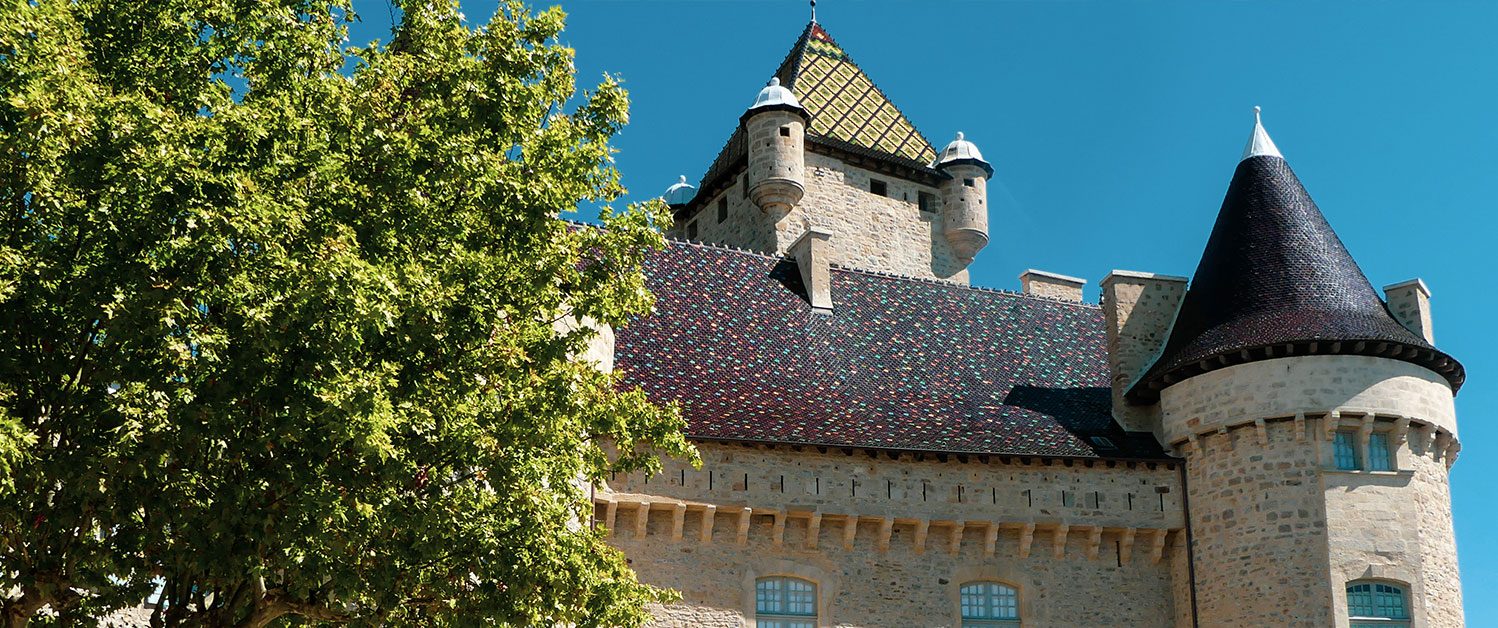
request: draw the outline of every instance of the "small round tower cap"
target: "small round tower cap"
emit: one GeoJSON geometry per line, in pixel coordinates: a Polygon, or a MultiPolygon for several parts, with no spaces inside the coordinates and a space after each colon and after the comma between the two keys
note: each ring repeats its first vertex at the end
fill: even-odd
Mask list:
{"type": "Polygon", "coordinates": [[[687,179],[683,174],[677,183],[669,187],[664,194],[663,198],[667,204],[671,206],[684,205],[688,203],[695,197],[696,191],[695,187],[687,183],[687,179]]]}
{"type": "Polygon", "coordinates": [[[947,165],[967,164],[978,165],[992,175],[992,168],[984,159],[977,146],[972,142],[965,139],[965,134],[959,131],[956,135],[955,139],[939,152],[933,166],[937,168],[947,165]]]}
{"type": "Polygon", "coordinates": [[[763,108],[782,108],[789,107],[799,109],[803,108],[793,93],[788,89],[782,86],[778,77],[772,77],[766,86],[758,94],[753,105],[748,109],[751,111],[763,108]]]}

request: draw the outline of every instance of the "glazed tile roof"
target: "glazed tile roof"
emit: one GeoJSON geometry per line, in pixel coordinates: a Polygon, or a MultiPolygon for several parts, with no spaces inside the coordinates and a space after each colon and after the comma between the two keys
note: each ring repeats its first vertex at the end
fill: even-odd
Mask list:
{"type": "Polygon", "coordinates": [[[904,115],[818,23],[811,22],[776,73],[782,84],[792,91],[810,115],[809,134],[832,138],[929,165],[935,158],[935,150],[904,115]]]}
{"type": "Polygon", "coordinates": [[[1287,355],[1326,354],[1377,355],[1416,363],[1444,376],[1457,390],[1465,376],[1461,365],[1397,322],[1284,159],[1276,154],[1249,156],[1238,165],[1207,245],[1162,354],[1129,393],[1130,400],[1148,402],[1158,398],[1159,390],[1178,380],[1223,366],[1287,355]]]}
{"type": "Polygon", "coordinates": [[[654,312],[617,330],[615,358],[625,386],[639,386],[656,401],[680,400],[689,425],[688,436],[699,439],[872,448],[930,452],[1156,459],[1165,457],[1150,434],[1125,434],[1112,419],[1102,315],[1098,307],[930,281],[833,268],[834,314],[813,314],[794,261],[676,240],[646,262],[647,281],[657,300],[654,312]],[[1090,441],[1091,436],[1106,436],[1117,447],[1104,449],[1090,441]]]}
{"type": "MultiPolygon", "coordinates": [[[[807,133],[809,144],[818,144],[939,176],[930,168],[937,152],[908,119],[817,22],[808,24],[774,75],[798,99],[810,118],[807,133]]],[[[734,171],[747,158],[742,126],[735,128],[699,183],[699,189],[709,190],[714,182],[734,171]]]]}

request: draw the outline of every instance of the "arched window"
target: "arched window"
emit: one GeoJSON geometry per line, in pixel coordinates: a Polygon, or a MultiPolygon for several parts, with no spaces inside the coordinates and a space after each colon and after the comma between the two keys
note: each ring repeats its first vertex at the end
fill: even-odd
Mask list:
{"type": "Polygon", "coordinates": [[[756,582],[756,623],[759,628],[817,628],[817,589],[814,583],[796,578],[780,577],[759,578],[756,582]]]}
{"type": "Polygon", "coordinates": [[[1410,619],[1405,591],[1400,587],[1390,583],[1362,581],[1348,584],[1346,591],[1351,628],[1408,628],[1410,619]]]}
{"type": "Polygon", "coordinates": [[[962,623],[963,628],[1019,627],[1020,623],[1018,596],[1015,588],[997,582],[973,582],[962,585],[960,589],[960,599],[962,623]]]}

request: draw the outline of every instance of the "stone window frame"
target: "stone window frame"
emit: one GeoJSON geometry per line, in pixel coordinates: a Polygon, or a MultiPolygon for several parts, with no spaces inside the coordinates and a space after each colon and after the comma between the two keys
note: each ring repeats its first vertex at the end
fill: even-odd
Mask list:
{"type": "Polygon", "coordinates": [[[1413,454],[1407,451],[1408,433],[1416,429],[1414,425],[1405,423],[1401,420],[1369,413],[1361,415],[1325,416],[1322,421],[1335,421],[1326,430],[1323,466],[1325,470],[1336,473],[1377,474],[1412,473],[1411,461],[1406,457],[1413,454]],[[1336,438],[1342,434],[1354,440],[1352,444],[1356,461],[1354,468],[1344,468],[1338,464],[1336,438]],[[1381,440],[1386,449],[1388,469],[1372,469],[1372,448],[1381,440]],[[1405,438],[1400,437],[1400,430],[1405,430],[1405,438]],[[1372,438],[1375,434],[1380,435],[1378,439],[1372,438]]]}
{"type": "Polygon", "coordinates": [[[785,559],[773,558],[761,558],[752,561],[744,573],[742,582],[744,626],[753,627],[758,625],[757,614],[756,585],[761,579],[781,577],[802,580],[812,583],[816,589],[816,613],[812,623],[819,628],[827,628],[833,625],[828,611],[831,601],[837,598],[839,591],[839,580],[830,574],[810,565],[785,559]]]}
{"type": "Polygon", "coordinates": [[[892,198],[889,192],[889,182],[885,180],[871,177],[869,180],[868,192],[876,196],[887,198],[892,198]]]}
{"type": "Polygon", "coordinates": [[[1014,589],[1017,595],[1019,623],[1012,625],[1027,626],[1038,620],[1030,593],[1040,587],[1033,573],[1026,571],[1021,564],[1006,561],[983,564],[970,563],[957,566],[953,571],[950,578],[941,580],[948,588],[948,604],[956,625],[960,626],[962,614],[961,603],[961,588],[966,585],[978,582],[988,582],[1001,584],[1014,589]]]}
{"type": "Polygon", "coordinates": [[[1411,586],[1406,582],[1384,578],[1358,578],[1358,579],[1346,581],[1343,588],[1345,597],[1344,604],[1347,614],[1350,628],[1408,628],[1414,624],[1414,615],[1411,597],[1411,586]],[[1399,613],[1404,616],[1353,615],[1352,587],[1365,585],[1375,588],[1370,593],[1374,596],[1370,601],[1377,607],[1378,594],[1376,587],[1380,585],[1394,589],[1397,593],[1400,607],[1399,613]]]}
{"type": "Polygon", "coordinates": [[[963,628],[1013,628],[1021,626],[1024,616],[1021,610],[1021,587],[1002,580],[989,578],[964,581],[958,584],[959,601],[958,616],[959,625],[963,628]],[[997,585],[1003,589],[1007,589],[1014,596],[1014,617],[1010,618],[986,617],[968,617],[964,611],[962,600],[963,590],[976,585],[997,585]]]}

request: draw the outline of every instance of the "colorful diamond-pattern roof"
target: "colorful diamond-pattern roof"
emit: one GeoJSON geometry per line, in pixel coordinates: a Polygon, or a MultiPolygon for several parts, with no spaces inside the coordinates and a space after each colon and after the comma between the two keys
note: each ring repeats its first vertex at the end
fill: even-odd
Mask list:
{"type": "Polygon", "coordinates": [[[638,386],[657,402],[680,401],[688,422],[689,438],[954,453],[1158,459],[1165,456],[1150,434],[1123,432],[1112,419],[1102,315],[1098,307],[930,281],[833,268],[833,314],[812,313],[794,261],[731,249],[675,241],[646,262],[647,281],[657,300],[654,311],[617,330],[615,358],[625,386],[638,386]],[[1092,436],[1105,436],[1114,448],[1092,442],[1092,436]]]}
{"type": "Polygon", "coordinates": [[[809,134],[827,137],[929,165],[934,159],[935,151],[917,129],[819,24],[811,22],[776,73],[781,82],[793,92],[810,116],[809,134]]]}

